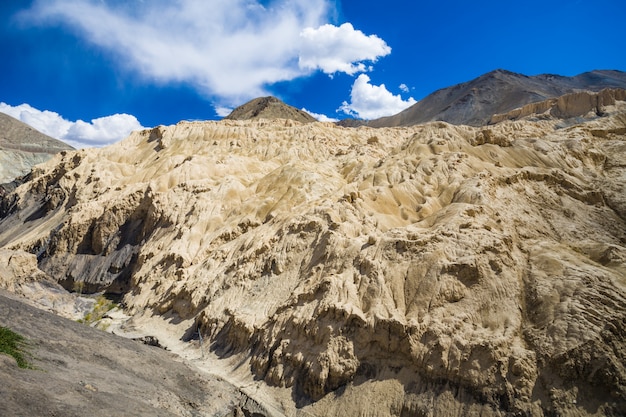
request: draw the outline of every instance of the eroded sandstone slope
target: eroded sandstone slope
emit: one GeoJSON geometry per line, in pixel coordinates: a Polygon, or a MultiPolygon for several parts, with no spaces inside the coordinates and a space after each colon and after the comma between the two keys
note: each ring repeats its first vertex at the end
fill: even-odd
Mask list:
{"type": "Polygon", "coordinates": [[[35,254],[41,269],[70,289],[76,281],[85,281],[84,290],[121,293],[130,314],[153,313],[194,320],[186,335],[198,328],[221,356],[240,356],[253,374],[272,385],[291,387],[300,412],[316,415],[554,415],[560,413],[582,415],[626,413],[626,223],[626,109],[622,101],[606,109],[606,117],[559,130],[554,121],[506,122],[487,128],[453,126],[440,122],[406,128],[348,129],[321,123],[302,124],[287,120],[195,122],[137,132],[117,145],[60,155],[34,172],[31,180],[1,202],[0,247],[35,254]]]}

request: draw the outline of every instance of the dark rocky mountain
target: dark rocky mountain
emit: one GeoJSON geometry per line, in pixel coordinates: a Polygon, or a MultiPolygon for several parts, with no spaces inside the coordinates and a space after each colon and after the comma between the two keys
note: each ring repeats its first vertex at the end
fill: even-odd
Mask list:
{"type": "Polygon", "coordinates": [[[275,97],[269,96],[254,99],[234,109],[225,119],[230,120],[237,120],[260,119],[260,118],[271,119],[277,118],[294,120],[305,123],[316,122],[315,118],[307,113],[294,107],[288,105],[275,97]]]}
{"type": "Polygon", "coordinates": [[[395,115],[369,121],[347,120],[338,123],[343,126],[353,126],[366,125],[372,127],[386,127],[409,126],[434,121],[443,121],[457,125],[483,126],[489,123],[492,115],[505,113],[528,104],[581,91],[599,91],[605,88],[626,88],[626,73],[614,70],[597,70],[570,77],[548,74],[528,76],[498,69],[468,82],[441,89],[429,95],[414,105],[395,115]]]}
{"type": "Polygon", "coordinates": [[[32,166],[46,161],[60,151],[74,149],[63,142],[48,136],[36,130],[22,122],[4,113],[0,113],[0,184],[9,182],[18,177],[24,175],[29,172],[32,166]]]}

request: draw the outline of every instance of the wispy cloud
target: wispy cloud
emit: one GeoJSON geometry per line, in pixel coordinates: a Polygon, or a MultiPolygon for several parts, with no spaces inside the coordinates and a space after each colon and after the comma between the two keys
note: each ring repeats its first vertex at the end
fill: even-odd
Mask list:
{"type": "Polygon", "coordinates": [[[364,119],[373,119],[392,115],[396,114],[417,102],[413,97],[403,100],[400,94],[396,95],[388,91],[384,84],[378,86],[370,84],[370,78],[367,74],[362,74],[357,77],[352,87],[350,103],[344,101],[339,110],[349,115],[364,119]]]}
{"type": "Polygon", "coordinates": [[[87,41],[107,51],[122,65],[151,81],[159,83],[188,83],[206,96],[219,98],[216,105],[220,107],[236,105],[247,99],[267,94],[267,86],[277,82],[293,80],[319,70],[329,73],[342,72],[353,74],[367,70],[365,63],[388,54],[390,49],[383,40],[374,35],[367,35],[346,23],[338,27],[327,24],[334,12],[334,2],[327,0],[277,0],[261,2],[256,0],[179,0],[175,2],[160,0],[141,2],[119,2],[95,0],[36,0],[31,8],[20,15],[22,20],[33,24],[66,26],[87,41]]]}
{"type": "Polygon", "coordinates": [[[57,113],[46,110],[42,111],[27,104],[12,106],[0,101],[0,112],[7,114],[29,125],[44,134],[63,141],[76,148],[95,147],[104,146],[118,141],[126,137],[132,130],[144,129],[134,116],[126,114],[118,114],[94,119],[89,122],[80,120],[73,122],[67,120],[57,113]]]}

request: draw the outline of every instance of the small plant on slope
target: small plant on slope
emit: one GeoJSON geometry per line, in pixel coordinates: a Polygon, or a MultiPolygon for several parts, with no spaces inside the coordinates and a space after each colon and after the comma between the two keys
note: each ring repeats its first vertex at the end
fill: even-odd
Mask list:
{"type": "Polygon", "coordinates": [[[108,299],[104,296],[99,296],[96,300],[96,302],[91,312],[86,314],[83,319],[79,319],[78,322],[83,323],[89,325],[102,319],[105,314],[117,306],[117,304],[108,299]]]}
{"type": "Polygon", "coordinates": [[[26,353],[24,349],[26,344],[25,338],[19,334],[5,327],[0,326],[0,353],[5,353],[15,358],[19,367],[22,368],[31,368],[25,357],[26,353]]]}

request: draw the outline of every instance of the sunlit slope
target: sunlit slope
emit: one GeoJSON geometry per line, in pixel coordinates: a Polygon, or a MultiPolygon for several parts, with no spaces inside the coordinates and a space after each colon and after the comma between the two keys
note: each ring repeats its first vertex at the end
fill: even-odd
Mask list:
{"type": "Polygon", "coordinates": [[[349,405],[389,413],[398,408],[416,416],[432,407],[493,415],[503,412],[525,412],[535,415],[572,411],[626,412],[626,340],[622,326],[626,319],[626,118],[622,101],[594,121],[557,130],[556,121],[502,123],[486,128],[454,126],[441,122],[404,128],[350,129],[322,123],[301,124],[290,120],[195,122],[137,132],[116,145],[60,155],[35,171],[31,180],[1,203],[0,246],[37,254],[40,268],[70,289],[75,281],[85,281],[85,291],[105,290],[122,294],[130,313],[150,312],[193,320],[218,353],[245,357],[252,373],[271,384],[293,387],[295,397],[312,409],[339,416],[349,405]],[[383,390],[385,401],[376,401],[375,390],[383,390]]]}

